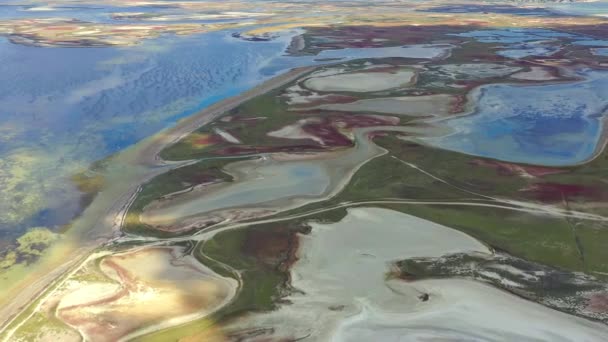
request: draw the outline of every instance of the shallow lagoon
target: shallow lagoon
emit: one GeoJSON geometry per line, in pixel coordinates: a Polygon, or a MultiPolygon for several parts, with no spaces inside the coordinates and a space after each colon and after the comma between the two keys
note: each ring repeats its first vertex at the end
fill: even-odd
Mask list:
{"type": "Polygon", "coordinates": [[[68,178],[75,173],[87,168],[89,164],[123,149],[152,134],[218,101],[238,94],[290,68],[328,63],[315,59],[322,58],[354,59],[388,55],[414,58],[439,56],[448,50],[450,46],[418,45],[402,47],[349,49],[325,51],[318,56],[291,57],[282,55],[296,30],[269,42],[251,42],[233,38],[228,30],[183,37],[167,36],[142,42],[139,46],[119,48],[38,48],[12,44],[0,38],[0,100],[4,105],[0,119],[0,158],[7,160],[0,167],[7,170],[7,182],[17,183],[19,191],[7,191],[1,202],[15,204],[14,208],[0,206],[4,213],[14,211],[9,219],[0,214],[0,223],[11,226],[4,232],[15,237],[29,227],[43,225],[51,228],[65,224],[80,211],[78,191],[68,178]],[[29,169],[28,174],[20,180],[17,174],[21,168],[29,169]],[[27,193],[28,207],[19,202],[22,193],[27,193]],[[33,156],[23,163],[24,155],[33,156]]]}
{"type": "Polygon", "coordinates": [[[523,44],[519,45],[512,49],[507,49],[496,52],[499,55],[509,58],[517,59],[532,56],[550,56],[559,51],[559,47],[546,46],[538,44],[523,44]]]}
{"type": "Polygon", "coordinates": [[[456,36],[473,38],[480,42],[487,43],[501,43],[505,44],[516,43],[522,43],[538,41],[544,41],[551,40],[555,38],[577,38],[578,36],[572,34],[545,29],[510,28],[508,29],[499,29],[477,30],[456,34],[452,34],[456,36]]]}
{"type": "Polygon", "coordinates": [[[269,207],[268,202],[280,202],[283,206],[293,197],[320,197],[330,185],[329,177],[321,165],[310,163],[284,163],[268,162],[264,161],[236,163],[228,166],[232,168],[242,165],[238,171],[241,175],[237,177],[238,181],[232,186],[217,185],[215,190],[213,186],[189,193],[186,199],[181,199],[177,204],[167,203],[169,201],[159,202],[159,208],[151,209],[149,214],[142,215],[142,221],[152,225],[169,225],[181,219],[228,208],[238,208],[254,204],[260,206],[269,207]]]}
{"type": "Polygon", "coordinates": [[[439,138],[427,138],[426,142],[438,147],[469,154],[515,162],[554,166],[570,165],[580,163],[592,157],[600,138],[602,127],[601,119],[608,103],[608,94],[604,91],[608,85],[608,72],[589,71],[582,74],[587,80],[573,83],[536,86],[490,85],[479,88],[472,97],[478,99],[472,114],[444,121],[448,126],[454,130],[453,134],[439,138]]]}
{"type": "Polygon", "coordinates": [[[65,224],[80,210],[79,195],[68,177],[87,168],[90,163],[119,151],[193,113],[213,103],[247,90],[267,78],[257,73],[261,64],[280,55],[288,43],[283,40],[268,42],[249,42],[231,38],[229,32],[216,32],[185,37],[168,36],[145,41],[139,46],[120,48],[39,48],[12,44],[0,38],[0,100],[3,104],[0,114],[0,183],[5,190],[0,201],[0,223],[7,228],[0,232],[3,238],[16,237],[29,227],[42,225],[52,228],[65,224]]]}
{"type": "MultiPolygon", "coordinates": [[[[216,184],[180,194],[171,199],[157,201],[147,206],[140,217],[141,221],[154,226],[184,226],[184,222],[193,217],[218,217],[229,218],[232,214],[221,213],[228,210],[248,211],[255,216],[262,216],[300,206],[304,203],[318,201],[333,195],[347,184],[356,170],[371,159],[382,154],[382,149],[369,142],[367,135],[372,128],[356,129],[353,133],[356,141],[355,148],[316,154],[284,155],[277,157],[268,154],[262,158],[232,163],[224,167],[226,173],[233,175],[234,182],[216,184]]],[[[407,129],[396,129],[407,133],[407,129]]]]}
{"type": "Polygon", "coordinates": [[[415,44],[411,45],[392,47],[370,48],[350,48],[321,51],[318,55],[310,56],[300,56],[296,57],[288,56],[282,56],[272,60],[273,61],[260,70],[263,75],[275,75],[280,72],[296,67],[314,65],[320,65],[338,61],[343,62],[356,59],[392,57],[411,58],[419,58],[426,59],[437,58],[449,52],[453,46],[445,44],[415,44]]]}

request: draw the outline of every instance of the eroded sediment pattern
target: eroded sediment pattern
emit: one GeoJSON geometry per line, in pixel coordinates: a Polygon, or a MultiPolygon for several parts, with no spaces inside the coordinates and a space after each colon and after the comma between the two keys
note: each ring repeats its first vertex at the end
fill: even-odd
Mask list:
{"type": "MultiPolygon", "coordinates": [[[[297,57],[277,57],[280,67],[328,63],[319,67],[293,71],[288,77],[242,96],[237,105],[221,103],[213,107],[212,118],[195,118],[133,153],[129,175],[136,182],[122,200],[125,216],[105,218],[116,223],[115,240],[68,274],[44,296],[25,322],[12,331],[20,340],[53,339],[107,341],[136,339],[169,340],[245,340],[256,341],[304,339],[325,341],[459,339],[463,340],[602,341],[608,337],[608,299],[605,222],[608,218],[604,116],[608,101],[604,93],[608,61],[595,54],[602,42],[588,38],[585,27],[577,33],[537,29],[467,29],[451,27],[344,27],[315,28],[295,38],[288,51],[297,57]]],[[[23,238],[19,251],[24,255],[35,254],[36,243],[23,238]]],[[[267,40],[272,37],[253,34],[235,35],[234,39],[267,40]]],[[[129,20],[163,21],[163,16],[145,19],[135,14],[129,20]]]]}
{"type": "Polygon", "coordinates": [[[235,280],[220,276],[186,253],[183,247],[144,247],[91,260],[88,265],[73,276],[55,296],[57,318],[79,331],[86,340],[99,341],[114,341],[129,338],[203,317],[223,306],[236,295],[237,285],[235,280]]]}
{"type": "Polygon", "coordinates": [[[276,312],[256,315],[244,322],[246,328],[236,324],[235,329],[251,329],[255,327],[273,327],[273,338],[297,339],[306,337],[313,340],[362,341],[379,338],[385,340],[466,339],[501,340],[507,336],[511,339],[553,341],[556,335],[566,341],[597,340],[608,335],[608,328],[576,317],[566,315],[524,300],[486,285],[460,279],[423,280],[410,282],[390,277],[391,263],[404,258],[437,256],[458,252],[492,254],[487,247],[475,240],[453,229],[395,211],[375,208],[354,208],[348,210],[347,216],[339,222],[331,224],[310,223],[311,233],[301,237],[298,259],[291,270],[292,284],[297,291],[287,298],[291,304],[281,306],[276,312]]]}

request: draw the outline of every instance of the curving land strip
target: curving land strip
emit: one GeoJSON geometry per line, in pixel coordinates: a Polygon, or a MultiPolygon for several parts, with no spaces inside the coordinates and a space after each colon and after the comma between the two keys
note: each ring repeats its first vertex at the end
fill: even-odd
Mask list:
{"type": "Polygon", "coordinates": [[[82,264],[95,249],[112,241],[120,235],[120,229],[128,208],[142,185],[154,177],[170,169],[183,165],[189,162],[167,163],[158,157],[160,151],[229,110],[253,98],[290,82],[313,70],[316,67],[303,67],[294,69],[272,78],[237,96],[226,99],[206,108],[151,137],[147,138],[110,159],[108,170],[106,176],[108,185],[100,192],[92,203],[74,223],[66,238],[51,250],[53,257],[40,262],[30,274],[12,288],[4,292],[0,297],[0,336],[5,340],[10,340],[10,336],[31,313],[27,311],[33,303],[43,300],[64,277],[82,264]]]}

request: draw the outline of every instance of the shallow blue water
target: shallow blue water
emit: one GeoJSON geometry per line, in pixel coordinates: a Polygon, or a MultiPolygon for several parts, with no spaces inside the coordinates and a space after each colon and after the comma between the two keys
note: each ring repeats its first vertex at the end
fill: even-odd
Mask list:
{"type": "Polygon", "coordinates": [[[608,40],[583,40],[579,41],[576,41],[571,44],[577,45],[584,46],[591,46],[604,47],[608,47],[608,40]]]}
{"type": "MultiPolygon", "coordinates": [[[[409,48],[349,49],[329,51],[317,56],[291,57],[282,55],[290,40],[289,36],[266,42],[249,42],[231,37],[231,32],[216,32],[183,37],[165,36],[157,39],[143,41],[141,45],[127,48],[39,48],[11,44],[5,39],[0,39],[0,93],[0,158],[7,160],[0,168],[11,170],[26,167],[31,170],[19,186],[19,191],[39,193],[49,203],[18,222],[9,222],[0,214],[1,235],[5,232],[18,232],[28,227],[42,225],[54,227],[63,224],[80,210],[77,193],[68,177],[91,163],[121,150],[193,113],[218,101],[242,92],[283,71],[294,67],[327,63],[315,59],[325,57],[349,59],[391,55],[402,56],[435,55],[444,48],[422,46],[409,48]],[[35,156],[36,160],[21,166],[24,155],[35,156]]],[[[21,197],[12,193],[0,196],[5,203],[19,201],[21,197]]],[[[16,203],[19,210],[27,206],[16,203]]]]}
{"type": "MultiPolygon", "coordinates": [[[[248,42],[230,37],[231,32],[216,32],[182,37],[168,36],[144,41],[138,46],[122,48],[38,48],[11,44],[5,38],[0,39],[0,99],[0,114],[0,171],[17,175],[25,168],[28,172],[15,189],[24,193],[38,192],[48,205],[16,215],[24,215],[22,220],[7,220],[5,215],[0,215],[0,236],[15,235],[29,227],[43,225],[51,228],[64,224],[80,210],[77,193],[68,177],[93,162],[121,150],[195,112],[211,104],[244,91],[285,70],[299,66],[325,64],[319,58],[348,59],[391,56],[414,57],[432,56],[445,47],[422,46],[406,48],[350,49],[324,51],[318,56],[287,57],[282,54],[289,41],[288,36],[269,42],[248,42]],[[24,156],[32,156],[33,161],[23,162],[24,156]]],[[[491,136],[507,139],[510,126],[514,131],[534,124],[529,121],[503,117],[505,124],[471,121],[453,122],[457,126],[481,129],[471,133],[445,139],[447,148],[499,158],[530,162],[535,154],[545,155],[546,163],[566,163],[583,158],[593,149],[598,126],[586,113],[570,119],[567,129],[574,130],[570,139],[579,139],[582,131],[590,137],[585,146],[577,141],[557,144],[555,149],[535,147],[547,143],[547,139],[534,139],[515,133],[510,143],[519,146],[524,152],[506,149],[479,148],[471,139],[494,141],[491,136]]],[[[572,35],[541,29],[474,30],[464,35],[485,41],[495,41],[512,45],[511,53],[507,47],[502,53],[522,56],[531,42],[572,35]]],[[[12,192],[0,195],[0,212],[8,211],[1,203],[15,203],[14,208],[27,208],[25,200],[12,192]]],[[[84,10],[96,18],[108,14],[108,8],[84,10]]],[[[0,6],[0,15],[15,11],[15,7],[0,6]]],[[[489,98],[498,96],[499,90],[487,90],[489,98]]],[[[560,124],[538,120],[541,127],[560,124]]],[[[550,91],[540,91],[551,98],[550,91]]]]}
{"type": "Polygon", "coordinates": [[[505,57],[512,58],[516,59],[523,58],[530,56],[549,56],[559,51],[558,47],[547,46],[530,44],[523,44],[514,48],[497,51],[497,54],[505,57]]]}
{"type": "Polygon", "coordinates": [[[428,143],[443,148],[464,153],[508,161],[541,165],[559,166],[570,165],[582,162],[592,157],[601,132],[601,119],[608,105],[608,72],[585,72],[586,81],[565,84],[534,86],[496,85],[483,86],[477,90],[478,102],[473,114],[449,120],[444,122],[456,132],[445,137],[427,139],[428,143]]]}
{"type": "Polygon", "coordinates": [[[594,48],[596,49],[591,49],[591,51],[594,55],[601,56],[608,56],[608,48],[594,48]]]}
{"type": "Polygon", "coordinates": [[[517,43],[521,43],[550,40],[552,38],[576,38],[579,36],[567,33],[554,31],[547,29],[508,28],[504,29],[477,30],[456,34],[452,34],[456,36],[474,38],[478,41],[486,43],[501,43],[506,44],[517,43]]]}
{"type": "MultiPolygon", "coordinates": [[[[229,38],[226,33],[215,33],[180,39],[169,37],[135,47],[122,49],[106,48],[65,49],[59,48],[38,48],[9,44],[3,39],[0,43],[0,99],[4,105],[0,123],[15,122],[22,124],[26,134],[31,137],[52,134],[54,141],[71,140],[77,135],[86,140],[92,135],[103,134],[104,146],[97,145],[92,159],[120,150],[175,120],[211,103],[235,94],[258,82],[257,65],[281,52],[284,46],[282,42],[256,43],[239,41],[229,38]],[[126,127],[126,132],[119,137],[112,133],[118,127],[126,127]]],[[[1,151],[6,151],[11,146],[3,145],[1,151]]]]}
{"type": "Polygon", "coordinates": [[[166,36],[158,39],[145,41],[139,46],[124,48],[40,48],[11,44],[5,38],[0,39],[0,142],[0,185],[6,189],[9,183],[19,182],[14,191],[7,191],[0,195],[0,235],[16,234],[29,227],[42,225],[52,227],[64,224],[80,210],[77,193],[68,177],[95,161],[119,151],[193,113],[213,103],[251,88],[271,75],[262,75],[259,71],[260,66],[283,53],[287,43],[283,40],[271,42],[247,42],[230,37],[230,32],[217,32],[185,37],[166,36]],[[49,204],[35,210],[28,207],[41,205],[27,196],[35,191],[49,204]],[[19,221],[9,216],[25,216],[19,221]]]}
{"type": "Polygon", "coordinates": [[[506,48],[497,51],[497,54],[509,58],[517,59],[532,56],[550,56],[560,50],[560,45],[564,44],[563,40],[558,42],[557,38],[567,38],[566,43],[574,45],[590,47],[608,47],[608,40],[600,40],[587,36],[560,32],[546,29],[508,28],[501,29],[475,30],[457,34],[453,34],[462,37],[468,37],[484,43],[495,43],[504,44],[506,48]]]}

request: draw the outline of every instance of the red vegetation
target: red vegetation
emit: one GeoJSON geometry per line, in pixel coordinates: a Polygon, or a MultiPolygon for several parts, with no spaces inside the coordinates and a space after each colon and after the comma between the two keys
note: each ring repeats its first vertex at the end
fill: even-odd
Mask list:
{"type": "Polygon", "coordinates": [[[552,183],[536,183],[522,191],[530,194],[537,199],[544,202],[555,202],[574,197],[581,197],[586,199],[601,200],[608,199],[608,194],[600,188],[584,185],[552,183]]]}
{"type": "Polygon", "coordinates": [[[480,159],[474,159],[469,163],[476,166],[489,167],[495,169],[499,174],[504,175],[515,175],[526,176],[541,177],[546,175],[562,173],[566,171],[556,168],[537,166],[521,165],[505,162],[488,160],[480,159]]]}
{"type": "Polygon", "coordinates": [[[223,140],[220,136],[216,135],[201,135],[192,139],[192,145],[195,147],[202,147],[215,144],[218,143],[223,142],[223,140]]]}
{"type": "Polygon", "coordinates": [[[350,138],[344,135],[340,130],[351,130],[355,128],[374,127],[378,126],[397,125],[399,122],[399,118],[387,116],[368,115],[334,114],[329,116],[322,118],[317,122],[304,124],[301,128],[307,133],[315,136],[323,141],[324,146],[336,147],[351,146],[353,143],[350,138]]]}
{"type": "Polygon", "coordinates": [[[248,231],[245,241],[242,248],[244,254],[254,257],[259,261],[269,266],[276,267],[283,271],[287,271],[297,259],[297,252],[299,244],[298,236],[296,231],[284,228],[276,228],[272,229],[257,229],[248,231]]]}
{"type": "Polygon", "coordinates": [[[356,26],[342,26],[318,28],[310,28],[308,32],[311,36],[329,38],[331,41],[313,41],[312,46],[307,47],[310,49],[319,50],[351,48],[374,48],[388,46],[393,46],[411,44],[425,44],[435,39],[446,39],[445,34],[463,32],[472,29],[474,25],[469,27],[444,25],[422,25],[414,26],[410,25],[408,26],[392,27],[356,26]]]}
{"type": "Polygon", "coordinates": [[[282,144],[276,146],[270,145],[262,146],[240,145],[230,146],[216,150],[212,153],[219,155],[245,155],[263,153],[288,152],[304,152],[319,151],[332,148],[353,146],[353,141],[344,132],[357,128],[383,126],[393,126],[399,124],[399,118],[389,116],[369,115],[335,114],[319,118],[311,118],[310,122],[304,124],[300,127],[304,132],[319,139],[322,143],[315,140],[308,139],[292,140],[293,144],[285,144],[286,140],[282,140],[282,144]]]}
{"type": "Polygon", "coordinates": [[[593,312],[599,313],[603,313],[608,312],[608,294],[606,293],[599,293],[592,295],[589,299],[588,304],[586,308],[586,310],[593,312]]]}
{"type": "Polygon", "coordinates": [[[455,100],[451,103],[450,112],[450,113],[454,114],[463,112],[465,106],[467,102],[467,100],[466,95],[457,95],[459,96],[455,96],[455,100]]]}
{"type": "Polygon", "coordinates": [[[352,142],[349,138],[345,136],[333,125],[328,125],[324,123],[310,123],[302,126],[302,130],[307,133],[315,136],[321,139],[326,146],[340,147],[345,146],[351,146],[352,142]]]}

